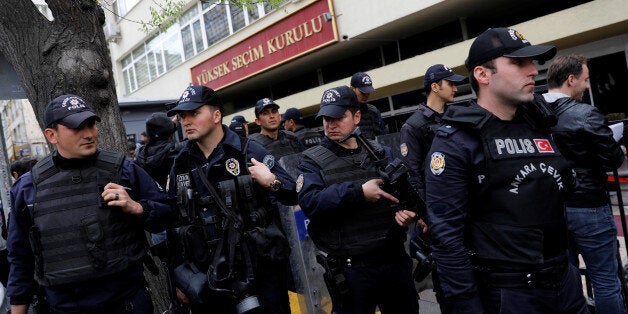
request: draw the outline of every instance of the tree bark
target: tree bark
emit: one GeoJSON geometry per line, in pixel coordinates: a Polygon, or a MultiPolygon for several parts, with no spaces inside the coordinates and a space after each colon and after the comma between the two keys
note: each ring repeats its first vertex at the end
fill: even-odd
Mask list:
{"type": "Polygon", "coordinates": [[[49,101],[62,94],[75,94],[85,99],[101,118],[99,147],[127,153],[125,131],[121,118],[112,73],[112,66],[108,48],[102,27],[105,21],[104,13],[96,0],[47,0],[48,5],[53,14],[54,20],[49,22],[30,0],[4,0],[0,9],[0,51],[14,68],[39,121],[40,127],[44,128],[43,124],[45,107],[49,101]]]}
{"type": "MultiPolygon", "coordinates": [[[[86,100],[101,118],[99,137],[99,148],[118,151],[126,155],[128,151],[124,127],[120,115],[112,72],[112,64],[103,30],[105,19],[102,9],[96,0],[47,0],[48,5],[53,14],[54,20],[50,21],[40,13],[31,0],[2,0],[0,7],[0,51],[14,68],[37,117],[40,127],[44,129],[44,114],[47,103],[61,94],[75,94],[86,100]]],[[[163,270],[159,276],[145,275],[152,293],[156,313],[161,313],[167,308],[168,298],[163,270]]]]}

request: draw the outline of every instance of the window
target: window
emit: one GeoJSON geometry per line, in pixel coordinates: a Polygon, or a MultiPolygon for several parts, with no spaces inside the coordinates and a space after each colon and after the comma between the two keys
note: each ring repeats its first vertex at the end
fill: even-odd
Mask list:
{"type": "Polygon", "coordinates": [[[201,22],[198,20],[191,24],[181,29],[181,33],[184,55],[186,60],[204,50],[204,44],[202,34],[201,26],[201,22]]]}
{"type": "Polygon", "coordinates": [[[113,10],[116,17],[118,19],[125,16],[131,8],[132,8],[141,0],[114,0],[112,3],[113,10]]]}
{"type": "Polygon", "coordinates": [[[134,74],[130,73],[134,70],[131,68],[124,70],[123,71],[124,80],[126,91],[130,93],[132,91],[136,90],[137,86],[134,80],[134,74]]]}
{"type": "MultiPolygon", "coordinates": [[[[270,7],[258,4],[251,9],[246,8],[242,9],[230,4],[218,4],[208,1],[203,1],[191,8],[182,15],[179,20],[164,32],[149,39],[121,61],[124,82],[127,93],[131,93],[152,81],[180,64],[196,55],[208,47],[248,25],[270,11],[270,7]]],[[[114,0],[113,7],[117,15],[124,16],[130,8],[137,4],[140,0],[114,0]]]]}
{"type": "Polygon", "coordinates": [[[185,61],[200,52],[205,49],[201,24],[198,12],[198,7],[195,6],[183,14],[180,20],[182,42],[185,61]]]}
{"type": "Polygon", "coordinates": [[[194,42],[192,38],[192,30],[190,25],[187,26],[181,30],[181,35],[183,44],[184,56],[186,60],[190,58],[196,54],[194,42]]]}
{"type": "Polygon", "coordinates": [[[201,24],[200,20],[196,20],[192,25],[193,33],[194,34],[195,52],[197,53],[205,49],[205,45],[204,45],[202,33],[201,24]]]}
{"type": "Polygon", "coordinates": [[[250,10],[249,9],[245,10],[247,11],[248,19],[248,23],[251,23],[260,18],[260,10],[264,10],[262,6],[261,9],[259,4],[258,7],[250,10]]]}
{"type": "Polygon", "coordinates": [[[245,13],[243,8],[240,8],[234,5],[230,4],[229,7],[231,18],[232,28],[232,32],[235,32],[243,28],[246,24],[245,17],[245,13]]]}
{"type": "Polygon", "coordinates": [[[166,68],[166,71],[170,70],[176,66],[182,63],[183,59],[183,48],[180,41],[179,34],[173,29],[169,29],[167,34],[168,36],[163,43],[163,49],[166,68]]]}
{"type": "Polygon", "coordinates": [[[150,75],[148,69],[147,57],[145,56],[144,56],[138,60],[135,64],[136,73],[137,77],[137,81],[139,86],[143,86],[150,82],[150,75]]]}
{"type": "Polygon", "coordinates": [[[116,16],[116,19],[119,19],[125,15],[126,15],[126,5],[124,0],[116,0],[112,2],[113,12],[116,16]]]}
{"type": "Polygon", "coordinates": [[[229,27],[225,7],[226,6],[217,4],[212,8],[204,14],[205,31],[208,45],[212,45],[222,39],[229,35],[229,27]]]}

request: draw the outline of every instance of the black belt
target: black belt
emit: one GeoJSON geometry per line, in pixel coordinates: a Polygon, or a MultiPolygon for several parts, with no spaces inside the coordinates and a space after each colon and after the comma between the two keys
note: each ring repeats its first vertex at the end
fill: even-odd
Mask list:
{"type": "Polygon", "coordinates": [[[483,282],[491,286],[501,288],[542,288],[553,289],[559,287],[568,269],[568,262],[538,270],[536,270],[525,272],[480,272],[477,273],[483,282]]]}

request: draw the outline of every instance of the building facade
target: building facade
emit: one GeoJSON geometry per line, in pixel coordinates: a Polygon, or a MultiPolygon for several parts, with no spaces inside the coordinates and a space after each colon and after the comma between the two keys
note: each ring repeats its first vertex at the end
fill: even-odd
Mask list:
{"type": "Polygon", "coordinates": [[[7,158],[11,161],[24,156],[31,156],[40,159],[49,153],[49,148],[37,121],[32,107],[29,101],[25,99],[16,99],[14,100],[6,100],[0,101],[0,115],[2,119],[3,132],[7,158]]]}
{"type": "MultiPolygon", "coordinates": [[[[106,36],[110,41],[116,84],[127,132],[138,137],[143,128],[143,122],[148,112],[165,110],[168,102],[174,101],[188,84],[203,84],[217,90],[226,104],[227,122],[232,114],[243,114],[249,122],[254,120],[253,106],[257,99],[272,97],[282,108],[297,107],[305,113],[307,126],[317,126],[321,122],[314,120],[322,92],[333,86],[348,85],[352,74],[361,70],[371,75],[376,91],[371,95],[370,102],[379,108],[390,131],[397,131],[408,116],[424,98],[422,87],[423,75],[429,66],[436,63],[446,64],[460,74],[467,74],[464,63],[472,39],[489,27],[513,27],[526,36],[533,44],[556,44],[560,54],[579,53],[590,58],[591,84],[590,100],[605,113],[614,113],[613,117],[623,118],[626,110],[621,101],[621,87],[628,83],[628,11],[623,0],[512,1],[500,0],[445,0],[417,1],[395,0],[289,0],[275,10],[260,4],[250,8],[240,8],[227,4],[217,4],[212,1],[190,0],[180,19],[166,31],[147,34],[140,30],[137,22],[150,20],[150,8],[156,1],[138,0],[115,0],[103,4],[107,14],[106,36]]],[[[474,97],[470,87],[466,85],[459,88],[458,101],[474,97]]],[[[541,65],[537,84],[543,86],[547,65],[541,65]]]]}

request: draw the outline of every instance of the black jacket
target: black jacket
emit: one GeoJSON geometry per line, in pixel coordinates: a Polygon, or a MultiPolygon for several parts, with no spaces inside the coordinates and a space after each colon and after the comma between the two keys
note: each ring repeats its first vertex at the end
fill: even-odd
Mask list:
{"type": "Polygon", "coordinates": [[[150,143],[139,148],[134,161],[147,172],[161,187],[165,189],[167,185],[167,178],[168,176],[175,157],[185,144],[168,141],[160,141],[155,143],[150,143]]]}
{"type": "Polygon", "coordinates": [[[557,100],[549,105],[558,118],[558,123],[553,129],[553,136],[562,154],[567,158],[576,174],[576,186],[574,192],[566,201],[566,205],[572,207],[597,207],[608,203],[608,196],[606,186],[607,177],[606,172],[617,168],[621,165],[625,158],[619,143],[613,139],[612,131],[605,123],[605,118],[593,105],[577,102],[574,98],[564,97],[557,100]]]}

